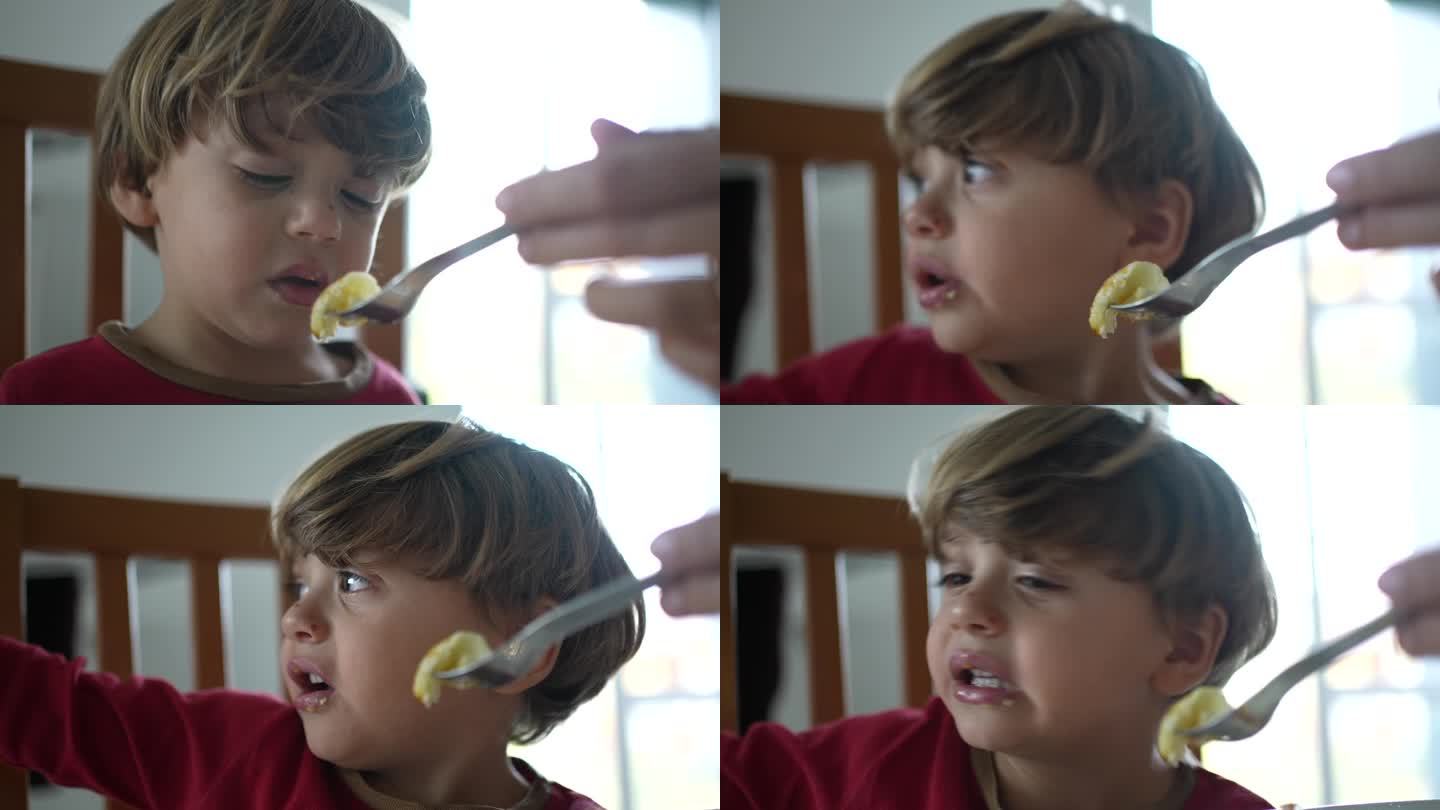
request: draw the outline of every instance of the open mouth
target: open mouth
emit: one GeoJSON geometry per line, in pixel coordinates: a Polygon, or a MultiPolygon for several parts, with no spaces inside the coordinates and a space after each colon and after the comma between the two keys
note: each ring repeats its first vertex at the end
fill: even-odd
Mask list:
{"type": "Polygon", "coordinates": [[[1014,685],[987,671],[975,668],[967,668],[962,671],[958,679],[960,683],[983,689],[992,689],[1010,691],[1014,691],[1014,685]]]}
{"type": "Polygon", "coordinates": [[[931,310],[946,306],[959,298],[962,288],[961,282],[948,274],[947,268],[935,261],[921,257],[912,263],[912,277],[918,291],[919,302],[924,309],[931,310]]]}
{"type": "Polygon", "coordinates": [[[323,708],[334,694],[334,688],[312,665],[292,662],[288,668],[291,680],[296,687],[291,699],[292,705],[304,712],[313,712],[323,708]]]}
{"type": "Polygon", "coordinates": [[[281,284],[290,284],[317,289],[322,289],[325,285],[322,281],[296,276],[284,276],[274,280],[272,283],[281,284]]]}
{"type": "Polygon", "coordinates": [[[945,285],[948,280],[932,272],[926,271],[920,271],[917,275],[918,282],[922,290],[924,290],[945,285]]]}

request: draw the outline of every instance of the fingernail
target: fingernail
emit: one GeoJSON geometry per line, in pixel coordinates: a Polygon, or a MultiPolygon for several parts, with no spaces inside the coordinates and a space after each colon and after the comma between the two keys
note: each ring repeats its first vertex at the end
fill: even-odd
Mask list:
{"type": "Polygon", "coordinates": [[[1348,162],[1341,162],[1333,167],[1327,174],[1326,181],[1333,191],[1342,195],[1352,190],[1354,183],[1354,173],[1348,162]]]}
{"type": "Polygon", "coordinates": [[[1338,226],[1338,237],[1340,241],[1348,246],[1352,246],[1357,243],[1361,235],[1361,228],[1358,222],[1352,220],[1343,222],[1338,226]]]}
{"type": "Polygon", "coordinates": [[[495,200],[495,205],[500,211],[508,213],[509,208],[513,201],[513,194],[510,188],[507,187],[498,194],[495,200]]]}

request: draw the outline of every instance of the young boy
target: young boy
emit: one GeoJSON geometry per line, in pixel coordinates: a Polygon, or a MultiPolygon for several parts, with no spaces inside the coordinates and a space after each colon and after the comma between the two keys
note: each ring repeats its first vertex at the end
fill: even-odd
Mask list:
{"type": "Polygon", "coordinates": [[[317,343],[309,333],[310,307],[325,285],[350,271],[370,269],[380,222],[388,205],[420,177],[428,163],[431,145],[424,82],[384,23],[352,0],[177,0],[150,17],[120,55],[101,87],[97,115],[96,184],[132,232],[158,254],[164,281],[161,301],[153,314],[134,328],[109,321],[90,339],[55,348],[14,365],[0,377],[0,404],[202,404],[242,402],[409,404],[419,399],[396,369],[353,342],[317,343]]]}
{"type": "Polygon", "coordinates": [[[941,599],[928,636],[926,657],[936,696],[924,707],[853,717],[797,734],[768,722],[722,739],[722,805],[735,808],[1101,810],[1165,808],[1246,810],[1272,806],[1235,784],[1196,767],[1167,768],[1155,757],[1159,721],[1172,703],[1199,685],[1222,685],[1237,668],[1268,644],[1276,624],[1274,595],[1243,500],[1231,479],[1209,457],[1114,410],[1096,407],[1034,407],[1012,412],[952,442],[940,453],[926,485],[911,499],[929,551],[939,563],[941,599]]]}
{"type": "Polygon", "coordinates": [[[1001,14],[964,30],[926,56],[905,76],[886,114],[892,141],[918,193],[903,217],[907,275],[931,321],[928,329],[905,326],[804,359],[773,377],[753,376],[721,390],[724,403],[1227,403],[1200,380],[1173,377],[1155,365],[1151,329],[1129,323],[1107,341],[1094,336],[1086,321],[1091,301],[1107,277],[1134,260],[1154,262],[1174,280],[1219,246],[1255,228],[1262,219],[1263,191],[1255,164],[1217,106],[1200,71],[1184,52],[1131,26],[1068,4],[1058,9],[1001,14]]]}
{"type": "Polygon", "coordinates": [[[415,669],[431,646],[460,629],[481,633],[494,647],[547,608],[630,572],[599,520],[590,487],[574,469],[548,455],[468,423],[425,422],[380,426],[341,443],[302,472],[272,507],[272,531],[278,555],[292,578],[293,600],[282,616],[281,662],[287,699],[223,689],[181,694],[164,681],[85,672],[83,666],[12,639],[0,638],[0,761],[39,771],[58,784],[86,787],[139,808],[269,809],[485,807],[510,810],[599,810],[593,802],[506,755],[507,744],[539,740],[595,694],[637,650],[645,633],[643,605],[581,631],[550,650],[536,668],[505,688],[444,689],[438,706],[426,709],[411,693],[415,669]]]}

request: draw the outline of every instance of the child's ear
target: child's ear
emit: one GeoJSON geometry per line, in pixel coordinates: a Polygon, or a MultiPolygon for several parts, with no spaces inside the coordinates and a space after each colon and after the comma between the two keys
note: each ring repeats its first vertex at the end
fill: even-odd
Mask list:
{"type": "Polygon", "coordinates": [[[1178,181],[1168,179],[1162,181],[1156,189],[1137,201],[1133,211],[1134,225],[1130,240],[1127,244],[1128,261],[1148,261],[1168,269],[1183,255],[1193,218],[1193,198],[1189,189],[1178,181]]]}
{"type": "Polygon", "coordinates": [[[111,185],[109,193],[111,202],[123,218],[133,226],[141,228],[154,227],[158,222],[158,216],[152,195],[147,188],[135,189],[124,187],[118,179],[111,185]]]}
{"type": "Polygon", "coordinates": [[[1213,669],[1218,652],[1228,630],[1228,615],[1219,605],[1211,605],[1202,614],[1187,621],[1175,621],[1171,628],[1171,649],[1151,677],[1151,685],[1157,693],[1169,697],[1176,697],[1203,683],[1213,669]]]}
{"type": "MultiPolygon", "coordinates": [[[[508,684],[494,689],[497,693],[509,695],[517,695],[542,682],[552,672],[559,654],[560,644],[556,644],[549,647],[538,662],[528,673],[508,684]]],[[[532,619],[555,607],[557,603],[553,599],[543,598],[537,604],[532,614],[532,619]]]]}

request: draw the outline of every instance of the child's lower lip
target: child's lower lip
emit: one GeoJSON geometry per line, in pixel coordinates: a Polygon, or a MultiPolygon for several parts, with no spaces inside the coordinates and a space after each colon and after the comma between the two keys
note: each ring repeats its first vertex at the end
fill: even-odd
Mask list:
{"type": "Polygon", "coordinates": [[[319,711],[326,707],[334,692],[333,688],[299,693],[292,698],[292,705],[303,712],[311,713],[319,711]]]}
{"type": "Polygon", "coordinates": [[[918,298],[920,305],[927,310],[934,310],[948,305],[958,298],[960,291],[960,283],[955,280],[947,280],[940,284],[920,289],[918,298]]]}
{"type": "Polygon", "coordinates": [[[976,705],[1009,705],[1013,703],[1017,693],[1003,688],[981,687],[966,683],[958,683],[955,687],[954,695],[956,699],[964,703],[976,705]]]}
{"type": "Polygon", "coordinates": [[[323,286],[316,284],[307,284],[295,281],[281,280],[271,281],[269,285],[273,289],[287,302],[295,305],[308,308],[312,306],[323,290],[323,286]]]}

